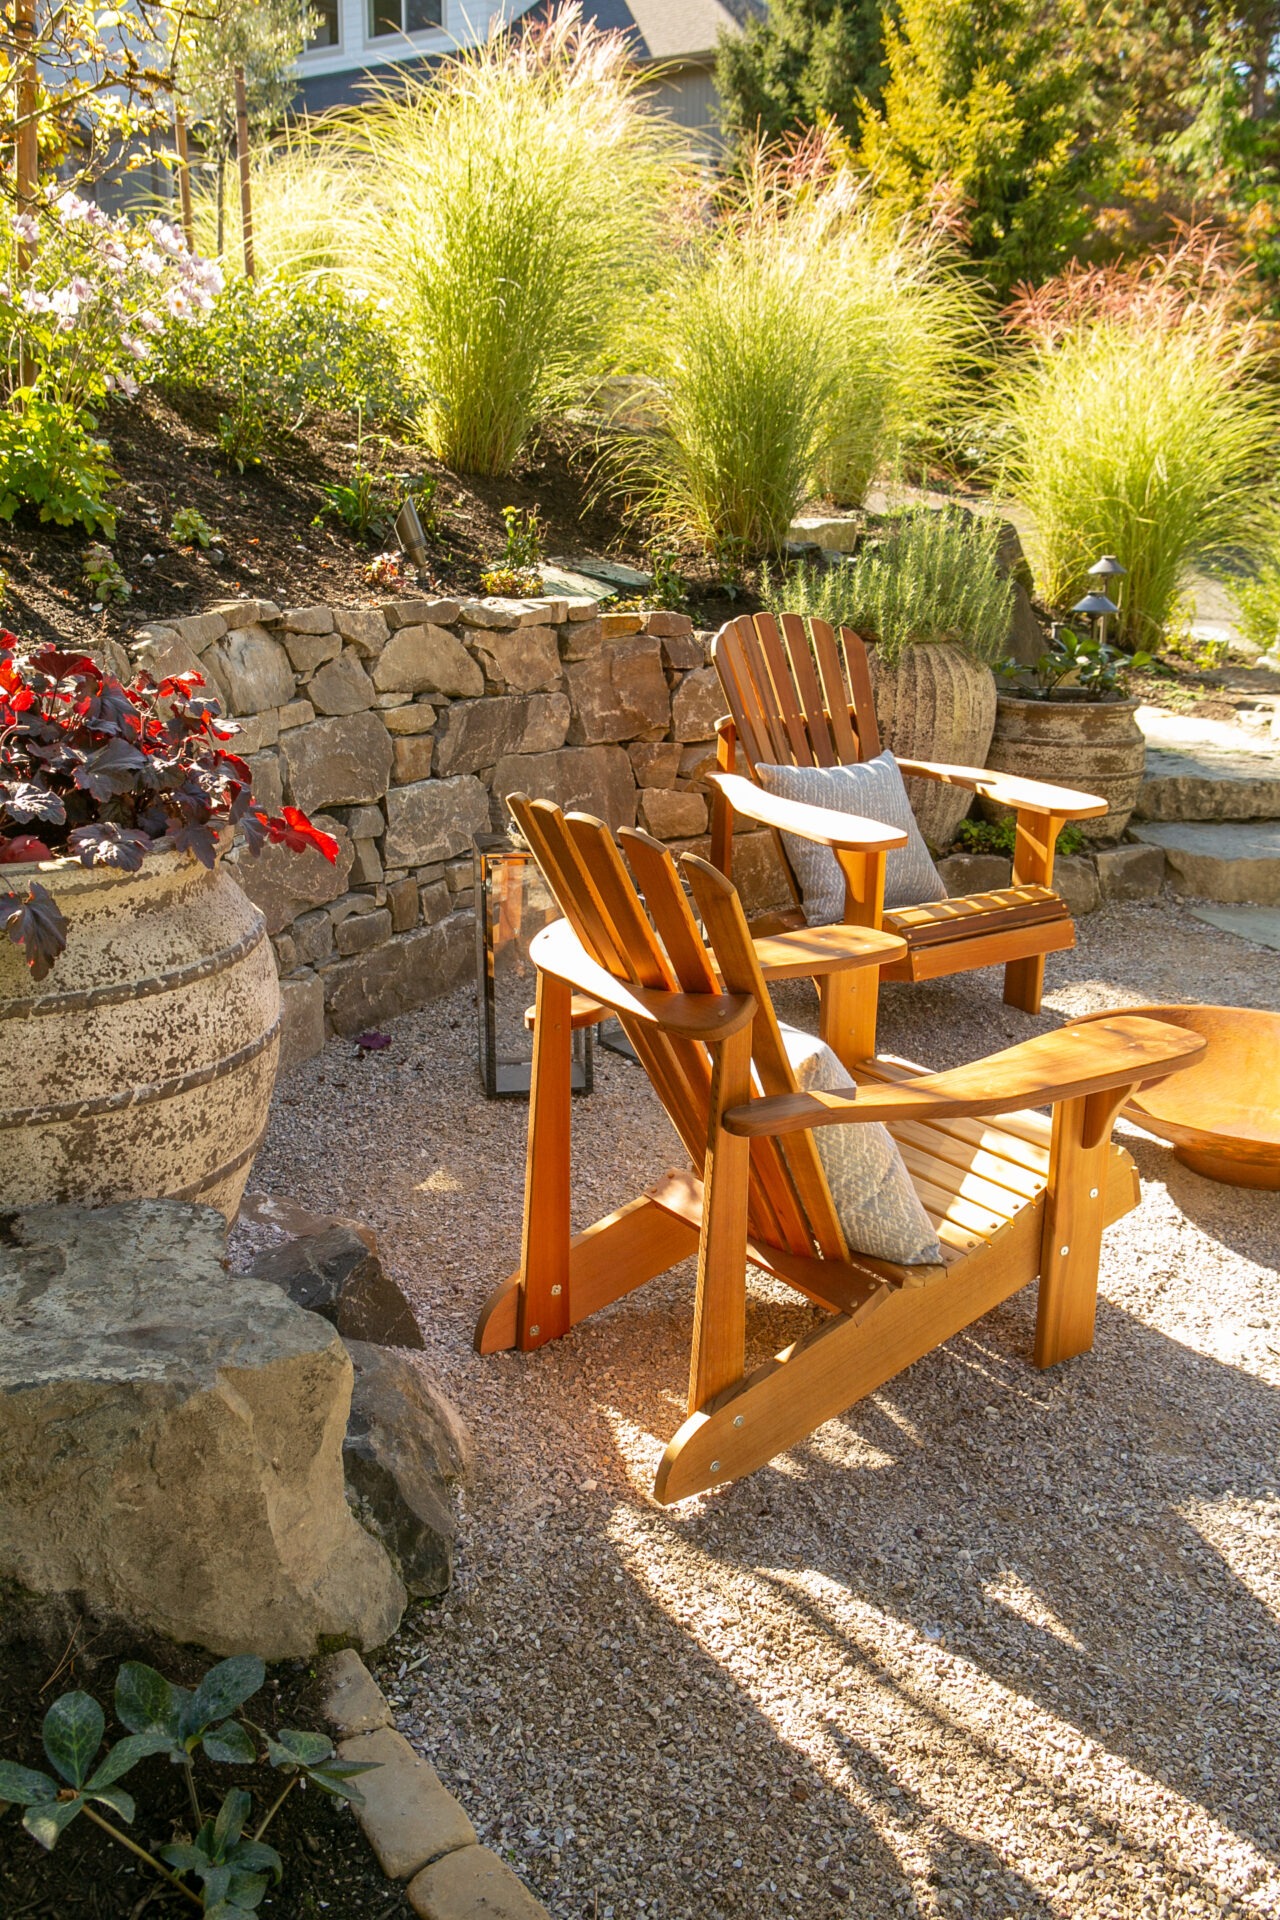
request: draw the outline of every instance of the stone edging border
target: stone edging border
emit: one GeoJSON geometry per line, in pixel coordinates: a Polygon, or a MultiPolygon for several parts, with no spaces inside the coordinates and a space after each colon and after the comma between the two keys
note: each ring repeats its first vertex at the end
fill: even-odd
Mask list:
{"type": "Polygon", "coordinates": [[[479,1844],[471,1821],[432,1768],[394,1727],[391,1707],[359,1655],[348,1649],[331,1656],[324,1666],[323,1711],[343,1761],[374,1761],[379,1769],[359,1779],[365,1804],[352,1809],[387,1878],[402,1883],[413,1912],[423,1920],[549,1920],[547,1912],[499,1856],[479,1844]]]}

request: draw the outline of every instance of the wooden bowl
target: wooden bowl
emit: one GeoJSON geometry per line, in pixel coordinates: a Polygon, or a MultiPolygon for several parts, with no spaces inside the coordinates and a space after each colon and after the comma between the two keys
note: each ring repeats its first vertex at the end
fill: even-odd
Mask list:
{"type": "MultiPolygon", "coordinates": [[[[1125,1008],[1124,1012],[1142,1015],[1203,1034],[1208,1044],[1197,1065],[1141,1089],[1122,1109],[1126,1117],[1174,1145],[1176,1159],[1206,1177],[1233,1185],[1280,1190],[1280,1013],[1220,1006],[1192,1004],[1125,1008]]],[[[1117,1009],[1088,1017],[1103,1018],[1117,1009]]]]}

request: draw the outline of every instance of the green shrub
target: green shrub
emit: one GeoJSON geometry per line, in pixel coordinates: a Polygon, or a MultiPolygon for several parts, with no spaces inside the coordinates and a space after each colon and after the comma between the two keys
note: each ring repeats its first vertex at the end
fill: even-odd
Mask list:
{"type": "Polygon", "coordinates": [[[831,567],[800,567],[783,576],[765,575],[763,597],[769,611],[795,613],[850,627],[877,642],[887,664],[894,665],[908,645],[950,643],[988,664],[999,658],[1008,639],[1014,589],[997,564],[1001,528],[996,520],[947,509],[937,513],[920,509],[901,516],[881,541],[866,544],[852,561],[831,567]]]}
{"type": "Polygon", "coordinates": [[[1268,652],[1280,648],[1280,563],[1271,557],[1262,562],[1254,577],[1235,586],[1235,595],[1240,611],[1240,626],[1243,636],[1268,652]]]}
{"type": "Polygon", "coordinates": [[[1002,478],[1034,516],[1038,586],[1049,605],[1065,609],[1087,589],[1087,569],[1103,552],[1117,555],[1127,566],[1115,636],[1127,647],[1157,650],[1193,566],[1229,549],[1245,557],[1265,551],[1280,405],[1258,376],[1251,334],[1235,322],[1228,296],[1196,282],[1184,289],[1166,259],[1140,274],[1065,276],[1058,294],[1046,289],[1026,302],[1021,316],[1032,335],[1029,355],[1006,384],[1005,409],[1010,441],[1002,478]]]}
{"type": "Polygon", "coordinates": [[[503,36],[442,65],[428,81],[397,86],[324,134],[324,147],[348,184],[333,197],[334,239],[349,284],[395,290],[397,328],[424,399],[417,420],[426,445],[453,468],[487,474],[507,472],[539,423],[584,397],[643,288],[659,220],[679,174],[675,129],[645,108],[640,79],[622,36],[582,26],[571,8],[519,37],[503,36]]]}
{"type": "MultiPolygon", "coordinates": [[[[1012,858],[1015,852],[1016,820],[1010,813],[997,821],[966,819],[961,822],[955,835],[954,848],[958,851],[977,854],[997,854],[1012,858]]],[[[1063,857],[1079,853],[1087,844],[1086,837],[1078,828],[1068,824],[1061,828],[1056,841],[1056,852],[1063,857]]]]}
{"type": "Polygon", "coordinates": [[[0,410],[0,520],[10,521],[21,505],[35,506],[41,520],[64,526],[79,525],[87,532],[114,535],[115,513],[105,497],[119,477],[110,464],[107,444],[93,433],[94,417],[70,401],[45,399],[27,389],[0,410]]]}
{"type": "Polygon", "coordinates": [[[225,404],[219,439],[224,451],[242,465],[260,456],[269,427],[293,429],[317,412],[359,410],[367,417],[398,418],[412,406],[399,374],[394,340],[384,317],[371,302],[349,298],[335,287],[269,278],[252,282],[240,277],[220,292],[201,326],[168,333],[157,348],[158,380],[177,402],[203,395],[225,404]]]}

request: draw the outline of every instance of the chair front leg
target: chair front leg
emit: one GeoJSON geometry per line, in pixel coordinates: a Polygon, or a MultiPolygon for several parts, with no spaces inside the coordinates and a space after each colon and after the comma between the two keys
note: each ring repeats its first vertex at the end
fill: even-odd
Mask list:
{"type": "MultiPolygon", "coordinates": [[[[1052,888],[1057,836],[1065,821],[1059,816],[1025,810],[1017,812],[1012,877],[1013,885],[1036,885],[1052,888]]],[[[1040,1013],[1046,958],[1040,954],[1010,962],[1005,969],[1004,1002],[1032,1015],[1040,1013]]]]}
{"type": "Polygon", "coordinates": [[[572,990],[567,982],[542,969],[538,974],[535,1014],[534,1053],[529,1112],[517,1345],[528,1352],[570,1331],[570,1153],[572,1049],[572,990]]]}
{"type": "Polygon", "coordinates": [[[1034,1364],[1043,1369],[1089,1350],[1093,1343],[1101,1241],[1105,1215],[1111,1129],[1116,1114],[1134,1089],[1128,1086],[1057,1103],[1054,1109],[1042,1242],[1034,1364]]]}

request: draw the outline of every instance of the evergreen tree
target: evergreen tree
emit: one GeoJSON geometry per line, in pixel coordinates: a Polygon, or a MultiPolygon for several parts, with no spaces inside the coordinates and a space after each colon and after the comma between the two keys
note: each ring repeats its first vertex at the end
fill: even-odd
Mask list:
{"type": "Polygon", "coordinates": [[[1088,65],[1083,50],[1085,24],[1075,0],[1055,7],[1052,0],[902,0],[900,19],[886,26],[887,77],[882,108],[868,115],[862,135],[862,157],[886,202],[902,209],[951,210],[961,224],[969,251],[1001,294],[1019,279],[1043,279],[1067,259],[1092,222],[1086,196],[1104,174],[1112,143],[1095,131],[1088,65]]]}
{"type": "Polygon", "coordinates": [[[865,101],[878,102],[884,77],[882,0],[771,0],[765,18],[751,18],[741,36],[722,35],[717,55],[716,76],[724,131],[732,140],[749,141],[758,131],[768,138],[815,125],[824,116],[834,119],[847,133],[857,134],[865,101]]]}

